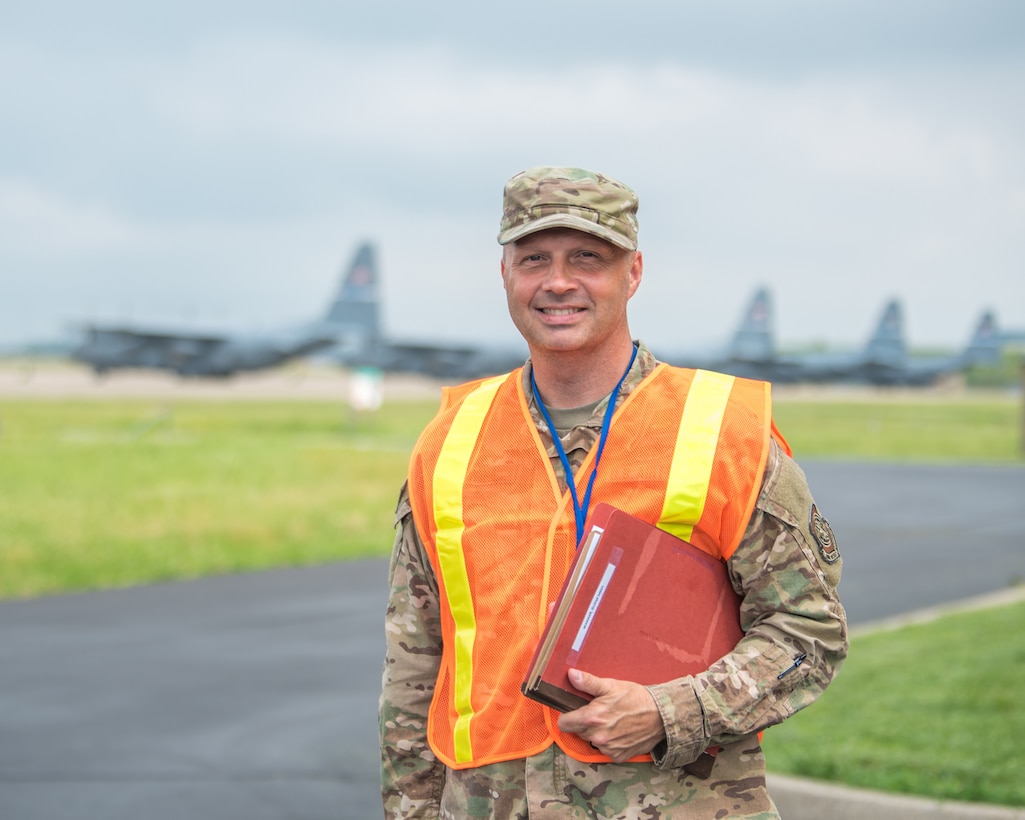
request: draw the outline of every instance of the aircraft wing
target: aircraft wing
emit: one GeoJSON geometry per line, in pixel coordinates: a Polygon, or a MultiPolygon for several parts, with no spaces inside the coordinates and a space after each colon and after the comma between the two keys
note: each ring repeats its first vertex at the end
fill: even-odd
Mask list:
{"type": "Polygon", "coordinates": [[[226,340],[227,336],[223,334],[172,331],[168,330],[145,329],[128,326],[116,326],[86,325],[84,329],[87,334],[95,338],[105,338],[156,344],[165,343],[189,342],[201,345],[216,345],[226,340]]]}
{"type": "Polygon", "coordinates": [[[71,357],[91,365],[99,374],[117,368],[150,368],[171,370],[181,372],[189,367],[190,363],[203,359],[226,343],[227,336],[204,333],[182,333],[159,330],[140,329],[123,326],[103,326],[93,325],[85,328],[85,336],[83,342],[71,352],[71,357]]]}
{"type": "Polygon", "coordinates": [[[527,348],[497,348],[484,345],[447,344],[386,339],[379,339],[358,344],[348,349],[337,348],[333,358],[341,365],[351,367],[373,367],[388,372],[417,373],[440,378],[454,378],[469,379],[501,374],[521,366],[527,358],[527,348]]]}
{"type": "Polygon", "coordinates": [[[262,369],[337,344],[353,334],[359,339],[376,334],[377,313],[376,274],[373,247],[367,243],[360,247],[343,280],[339,295],[323,317],[304,323],[301,327],[241,332],[212,332],[123,325],[87,325],[82,327],[83,339],[70,353],[71,357],[88,364],[99,374],[121,368],[146,368],[172,371],[185,376],[225,377],[237,372],[262,369]]]}

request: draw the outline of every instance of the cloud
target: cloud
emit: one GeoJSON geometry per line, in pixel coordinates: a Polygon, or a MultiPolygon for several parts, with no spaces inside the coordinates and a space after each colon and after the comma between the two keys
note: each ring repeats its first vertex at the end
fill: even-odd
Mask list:
{"type": "Polygon", "coordinates": [[[782,96],[773,101],[777,112],[768,130],[776,137],[775,151],[784,151],[807,164],[807,173],[828,179],[891,184],[910,183],[931,187],[953,182],[987,182],[993,180],[993,168],[1000,163],[999,148],[988,134],[971,123],[956,117],[937,117],[908,108],[907,100],[888,100],[889,94],[870,87],[848,87],[832,84],[782,96]]]}
{"type": "Polygon", "coordinates": [[[1,252],[23,257],[70,258],[78,255],[140,250],[153,245],[150,232],[112,212],[98,202],[79,202],[64,196],[59,192],[45,189],[30,181],[0,177],[0,222],[5,226],[0,235],[1,252]]]}
{"type": "Polygon", "coordinates": [[[397,153],[402,159],[445,160],[506,152],[569,153],[575,140],[613,157],[641,150],[672,168],[685,168],[695,159],[728,149],[794,173],[861,182],[874,181],[938,184],[958,178],[987,182],[1003,160],[992,137],[954,105],[940,111],[897,91],[899,77],[834,76],[810,82],[770,83],[753,76],[728,76],[670,61],[647,65],[612,56],[553,73],[544,66],[516,68],[467,62],[438,48],[351,47],[327,42],[265,35],[209,40],[177,61],[163,65],[152,78],[148,96],[155,113],[172,129],[198,142],[231,144],[239,141],[333,148],[339,152],[397,153]]]}
{"type": "Polygon", "coordinates": [[[278,311],[299,315],[316,303],[348,248],[365,236],[380,242],[389,299],[386,318],[392,331],[432,336],[440,314],[457,313],[444,332],[473,338],[506,326],[495,272],[498,195],[505,176],[539,161],[579,163],[620,175],[640,190],[642,234],[651,272],[637,301],[639,312],[668,337],[723,338],[755,283],[774,286],[783,336],[851,339],[869,326],[879,303],[896,292],[939,316],[925,335],[938,340],[973,307],[956,288],[970,270],[973,300],[1013,304],[1023,295],[1017,269],[1023,248],[1020,227],[1025,174],[1023,116],[1015,104],[1024,77],[1023,62],[1004,48],[997,59],[941,61],[942,49],[929,50],[927,63],[801,57],[801,71],[761,70],[756,61],[712,60],[710,51],[622,38],[606,49],[566,47],[551,62],[538,58],[544,38],[519,53],[455,40],[437,26],[418,35],[405,19],[403,41],[339,27],[264,26],[254,17],[243,30],[237,20],[161,41],[155,30],[85,53],[42,38],[0,48],[0,87],[9,103],[0,114],[0,268],[53,277],[116,271],[136,289],[133,304],[169,302],[177,291],[268,321],[278,311]],[[700,310],[680,326],[680,305],[717,304],[724,314],[700,310]],[[282,298],[282,276],[300,276],[282,298]]]}

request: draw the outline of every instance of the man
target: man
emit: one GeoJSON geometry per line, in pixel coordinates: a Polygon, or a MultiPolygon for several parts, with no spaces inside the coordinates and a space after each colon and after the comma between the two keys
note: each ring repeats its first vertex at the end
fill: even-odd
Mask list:
{"type": "Polygon", "coordinates": [[[397,508],[380,718],[384,810],[387,818],[773,818],[779,816],[766,790],[759,732],[814,701],[834,676],[847,651],[846,621],[836,590],[842,564],[828,525],[816,509],[803,475],[771,421],[768,384],[661,365],[628,331],[627,304],[641,282],[644,261],[637,247],[637,197],[630,188],[606,176],[581,169],[541,167],[516,175],[506,184],[499,242],[503,247],[501,272],[511,318],[527,342],[531,358],[518,372],[446,390],[440,411],[418,441],[397,508]],[[687,526],[691,542],[726,562],[732,583],[742,598],[741,621],[745,634],[736,649],[703,673],[649,686],[571,671],[572,685],[595,697],[588,705],[561,715],[523,696],[519,691],[530,657],[586,525],[588,508],[602,500],[661,526],[687,526]],[[710,777],[686,768],[714,746],[719,748],[710,777]]]}

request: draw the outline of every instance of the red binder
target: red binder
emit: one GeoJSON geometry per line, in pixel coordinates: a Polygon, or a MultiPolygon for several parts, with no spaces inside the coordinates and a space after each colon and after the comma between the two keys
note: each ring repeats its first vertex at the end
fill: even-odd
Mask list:
{"type": "MultiPolygon", "coordinates": [[[[521,689],[525,695],[560,711],[570,711],[586,704],[592,696],[573,688],[569,681],[569,669],[576,668],[601,676],[642,684],[659,684],[702,671],[734,649],[744,634],[740,627],[740,603],[724,564],[697,547],[606,503],[595,505],[590,525],[539,641],[521,689]]],[[[697,777],[708,778],[720,747],[710,747],[684,769],[697,777]]]]}
{"type": "Polygon", "coordinates": [[[734,648],[743,635],[739,620],[740,601],[729,580],[725,564],[691,544],[605,503],[594,507],[591,527],[583,540],[538,645],[521,689],[529,697],[563,712],[584,706],[592,697],[575,689],[568,680],[568,668],[576,668],[599,676],[652,684],[702,672],[734,648]]]}

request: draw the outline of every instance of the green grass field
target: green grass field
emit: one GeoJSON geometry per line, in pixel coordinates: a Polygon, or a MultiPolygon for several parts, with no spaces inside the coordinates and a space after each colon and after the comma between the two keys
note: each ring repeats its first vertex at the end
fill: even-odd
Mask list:
{"type": "Polygon", "coordinates": [[[340,405],[327,402],[177,402],[165,405],[136,400],[109,401],[6,401],[0,405],[0,519],[3,523],[3,549],[0,555],[0,597],[18,597],[73,590],[102,588],[244,570],[305,564],[387,553],[390,546],[391,513],[417,429],[431,413],[429,405],[393,405],[372,416],[350,416],[340,405]]]}
{"type": "Polygon", "coordinates": [[[765,733],[764,749],[772,771],[844,783],[852,786],[952,800],[1025,806],[1025,756],[1022,739],[1025,734],[1025,712],[1021,704],[1021,684],[1025,677],[1025,601],[1015,604],[950,615],[927,624],[854,637],[846,663],[824,697],[804,711],[765,733]]]}
{"type": "MultiPolygon", "coordinates": [[[[391,402],[375,414],[356,414],[331,401],[67,400],[0,399],[0,598],[18,598],[387,554],[391,548],[393,506],[416,435],[437,406],[434,401],[391,402]]],[[[921,795],[1025,805],[1021,747],[1025,726],[1017,688],[1025,676],[1025,608],[1018,606],[946,619],[935,624],[855,639],[849,660],[825,699],[767,734],[766,745],[772,770],[921,795]]],[[[927,394],[921,399],[780,399],[774,413],[798,458],[880,459],[933,462],[1021,462],[1021,400],[1006,396],[942,400],[927,394]]]]}
{"type": "Polygon", "coordinates": [[[802,401],[783,399],[774,404],[774,418],[793,447],[796,458],[808,457],[886,460],[890,461],[1002,463],[1023,461],[1021,400],[1007,396],[988,395],[955,399],[945,399],[926,394],[919,398],[908,398],[906,394],[897,394],[893,398],[869,400],[802,401]]]}
{"type": "MultiPolygon", "coordinates": [[[[391,544],[393,504],[416,436],[435,409],[436,401],[391,402],[374,414],[357,414],[332,401],[239,401],[177,400],[165,403],[141,399],[49,400],[0,400],[0,598],[21,597],[386,554],[391,544]]],[[[775,415],[798,457],[1003,462],[1021,461],[1019,406],[1012,398],[994,397],[985,400],[939,401],[779,401],[775,415]]]]}

